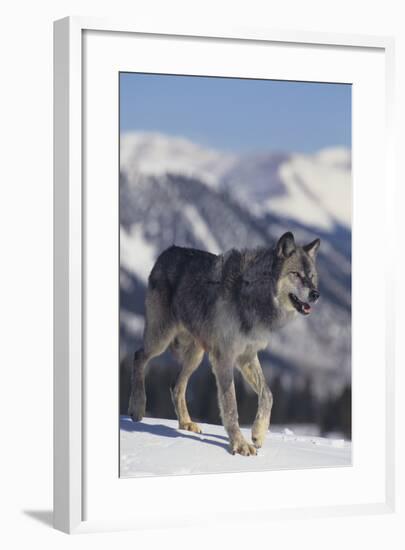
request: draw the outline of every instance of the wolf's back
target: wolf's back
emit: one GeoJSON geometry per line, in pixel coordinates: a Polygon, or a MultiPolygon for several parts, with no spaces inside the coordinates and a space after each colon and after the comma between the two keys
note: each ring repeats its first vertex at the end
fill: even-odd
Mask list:
{"type": "Polygon", "coordinates": [[[208,272],[213,268],[217,256],[208,252],[196,249],[176,246],[173,245],[162,252],[157,259],[149,276],[148,285],[150,290],[164,290],[173,293],[180,283],[185,277],[192,278],[208,272]]]}

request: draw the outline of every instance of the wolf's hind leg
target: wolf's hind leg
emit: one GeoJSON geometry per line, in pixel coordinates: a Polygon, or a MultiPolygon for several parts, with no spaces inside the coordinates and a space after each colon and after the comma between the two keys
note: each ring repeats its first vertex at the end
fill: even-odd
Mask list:
{"type": "Polygon", "coordinates": [[[201,429],[196,423],[191,420],[188,410],[186,400],[186,391],[188,382],[191,375],[199,366],[203,357],[204,352],[201,346],[197,343],[195,339],[191,337],[186,337],[179,335],[173,342],[171,347],[172,351],[179,361],[182,367],[175,384],[171,391],[172,399],[179,423],[179,429],[183,429],[197,433],[201,433],[201,429]]]}
{"type": "Polygon", "coordinates": [[[134,357],[132,374],[131,390],[128,411],[128,415],[135,421],[141,420],[145,414],[146,404],[145,381],[145,369],[148,362],[153,358],[163,353],[170,344],[175,335],[175,327],[156,293],[151,293],[147,295],[146,306],[146,311],[144,337],[144,343],[143,347],[136,351],[134,357]]]}
{"type": "Polygon", "coordinates": [[[128,413],[131,417],[133,421],[141,421],[145,414],[146,398],[144,376],[144,371],[149,358],[145,353],[144,348],[140,348],[135,352],[134,356],[132,373],[131,384],[131,390],[129,402],[128,413]]]}
{"type": "Polygon", "coordinates": [[[260,448],[262,446],[269,427],[273,398],[270,390],[267,384],[259,361],[257,355],[252,358],[241,358],[237,365],[245,379],[258,395],[258,408],[255,420],[252,429],[252,440],[256,448],[260,448]]]}

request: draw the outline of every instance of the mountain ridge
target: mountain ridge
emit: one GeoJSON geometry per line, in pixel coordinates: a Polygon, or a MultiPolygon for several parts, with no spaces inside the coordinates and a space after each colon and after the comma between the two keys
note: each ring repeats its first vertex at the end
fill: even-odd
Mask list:
{"type": "Polygon", "coordinates": [[[120,161],[121,171],[127,174],[130,181],[135,182],[138,176],[150,176],[161,177],[168,174],[198,179],[211,187],[232,192],[233,197],[242,204],[249,203],[256,216],[264,215],[269,212],[295,218],[305,222],[309,213],[315,226],[332,230],[335,221],[349,228],[351,224],[351,208],[347,208],[347,200],[350,195],[347,188],[351,186],[351,154],[349,150],[340,146],[324,148],[312,154],[265,151],[238,154],[219,151],[198,145],[184,138],[167,136],[159,133],[141,132],[128,132],[121,136],[121,156],[120,161]],[[333,180],[334,186],[325,184],[325,179],[333,180]]]}

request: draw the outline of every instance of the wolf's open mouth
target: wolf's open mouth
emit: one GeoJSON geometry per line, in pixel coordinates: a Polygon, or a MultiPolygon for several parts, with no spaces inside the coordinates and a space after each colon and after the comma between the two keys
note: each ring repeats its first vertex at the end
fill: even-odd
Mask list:
{"type": "Polygon", "coordinates": [[[311,307],[308,303],[300,301],[298,298],[295,294],[291,293],[290,292],[289,296],[292,303],[296,310],[300,313],[304,315],[308,315],[311,311],[311,307]]]}

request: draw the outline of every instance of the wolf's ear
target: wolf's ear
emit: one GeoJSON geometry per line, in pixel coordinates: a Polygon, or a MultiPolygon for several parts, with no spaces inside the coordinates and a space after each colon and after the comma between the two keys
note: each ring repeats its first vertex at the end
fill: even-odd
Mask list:
{"type": "Polygon", "coordinates": [[[277,256],[286,258],[290,256],[294,253],[296,249],[296,245],[295,243],[293,234],[291,232],[287,232],[282,235],[277,244],[276,249],[277,256]]]}
{"type": "Polygon", "coordinates": [[[302,247],[307,252],[309,256],[315,259],[316,256],[320,245],[320,239],[318,238],[316,239],[310,243],[302,247]]]}

